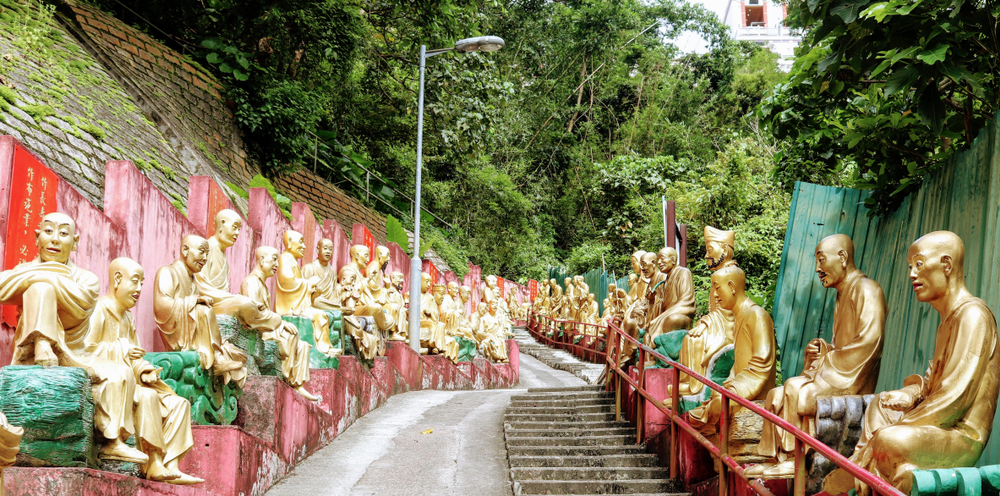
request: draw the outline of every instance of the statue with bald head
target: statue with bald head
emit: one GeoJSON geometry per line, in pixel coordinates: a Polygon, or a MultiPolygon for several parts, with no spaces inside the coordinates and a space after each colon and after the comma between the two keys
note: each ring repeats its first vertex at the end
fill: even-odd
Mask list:
{"type": "Polygon", "coordinates": [[[174,351],[188,350],[197,352],[203,369],[212,371],[226,383],[234,380],[241,388],[247,374],[246,363],[247,355],[234,345],[222,338],[213,309],[214,299],[200,293],[195,277],[206,264],[209,250],[208,240],[196,235],[188,235],[183,238],[180,249],[180,257],[171,264],[160,268],[156,273],[154,281],[154,317],[164,341],[174,351]]]}
{"type": "MultiPolygon", "coordinates": [[[[991,433],[1000,385],[1000,355],[995,317],[986,303],[968,292],[963,274],[965,250],[962,240],[950,231],[936,231],[925,235],[911,244],[907,254],[910,281],[916,300],[930,305],[940,316],[934,355],[924,376],[912,375],[903,380],[903,389],[879,393],[866,410],[862,435],[850,460],[895,486],[906,495],[911,492],[914,470],[976,466],[991,433]]],[[[855,487],[859,496],[869,496],[873,490],[839,468],[826,477],[824,488],[829,494],[839,494],[855,487]]]]}
{"type": "Polygon", "coordinates": [[[408,339],[408,332],[407,295],[403,290],[403,285],[405,281],[404,273],[396,271],[391,273],[386,285],[389,300],[396,310],[394,314],[395,325],[388,340],[397,341],[404,341],[408,339]]]}
{"type": "MultiPolygon", "coordinates": [[[[666,247],[659,250],[657,254],[657,263],[661,272],[665,277],[663,282],[657,284],[652,290],[654,301],[646,326],[647,332],[644,340],[648,346],[656,347],[655,340],[658,336],[677,330],[689,328],[696,311],[694,296],[693,275],[686,267],[678,266],[678,255],[675,249],[671,247],[666,247]]],[[[653,366],[652,360],[646,365],[653,366]]]]}
{"type": "MultiPolygon", "coordinates": [[[[127,406],[127,422],[116,432],[108,432],[106,420],[94,420],[104,435],[115,435],[110,444],[124,444],[128,437],[135,436],[137,446],[149,459],[141,465],[143,474],[150,480],[183,485],[201,483],[202,479],[185,474],[179,470],[180,459],[194,446],[191,425],[190,403],[179,395],[159,377],[159,369],[144,359],[145,351],[139,341],[130,310],[138,301],[144,279],[144,271],[138,263],[128,258],[118,258],[111,262],[109,269],[110,291],[98,300],[90,319],[85,340],[87,352],[99,359],[114,363],[131,371],[135,385],[132,395],[123,399],[127,406]]],[[[105,398],[114,393],[105,385],[94,385],[94,398],[105,398]]],[[[108,402],[99,400],[97,410],[103,410],[108,402]]],[[[113,449],[105,446],[102,453],[113,449]]]]}
{"type": "Polygon", "coordinates": [[[76,249],[79,238],[74,220],[63,213],[51,213],[44,216],[35,234],[38,257],[0,274],[0,304],[19,306],[20,316],[14,336],[13,365],[82,366],[72,352],[81,348],[86,329],[86,324],[98,296],[100,285],[96,275],[75,265],[70,259],[70,253],[76,249]]]}
{"type": "MultiPolygon", "coordinates": [[[[315,285],[319,282],[317,276],[310,279],[304,278],[298,262],[305,256],[305,246],[303,234],[288,229],[283,235],[284,252],[279,255],[275,304],[275,312],[282,316],[300,316],[311,320],[313,326],[316,343],[316,350],[330,357],[340,356],[342,350],[333,347],[330,338],[330,316],[322,309],[317,307],[313,297],[315,285]]],[[[339,309],[330,302],[328,307],[339,309]]],[[[325,306],[326,301],[320,301],[321,306],[325,306]]]]}
{"type": "Polygon", "coordinates": [[[262,307],[268,317],[277,317],[281,325],[262,332],[262,340],[267,341],[275,341],[278,345],[278,353],[285,382],[308,400],[317,401],[321,398],[310,393],[304,386],[310,379],[309,364],[309,352],[313,346],[299,338],[298,328],[291,323],[283,321],[275,312],[270,311],[270,294],[266,285],[266,280],[275,275],[279,257],[278,249],[268,246],[260,246],[255,253],[255,267],[241,283],[241,294],[262,307]]]}
{"type": "MultiPolygon", "coordinates": [[[[641,276],[641,282],[636,286],[642,286],[644,293],[631,306],[626,312],[622,329],[634,338],[639,339],[639,330],[646,327],[653,314],[655,299],[655,289],[666,280],[666,275],[660,272],[656,253],[650,252],[643,252],[640,258],[641,276]]],[[[630,342],[625,342],[622,347],[624,358],[631,358],[636,346],[630,342]]]]}
{"type": "MultiPolygon", "coordinates": [[[[716,271],[711,277],[712,289],[717,299],[718,307],[734,313],[734,360],[729,376],[723,383],[723,387],[739,396],[749,400],[763,399],[774,386],[776,376],[775,341],[773,322],[768,312],[748,298],[745,292],[746,279],[743,270],[736,266],[729,266],[716,271]]],[[[713,390],[711,397],[689,413],[690,424],[707,436],[717,432],[722,406],[721,396],[713,390]]],[[[730,406],[733,413],[739,409],[734,401],[730,406]]]]}
{"type": "MultiPolygon", "coordinates": [[[[833,322],[833,334],[830,343],[818,337],[810,341],[805,350],[803,375],[787,379],[782,386],[771,390],[766,398],[765,407],[798,428],[815,436],[815,420],[818,397],[823,396],[870,394],[874,392],[878,380],[887,311],[884,294],[878,283],[868,278],[855,266],[853,241],[844,234],[835,234],[820,241],[815,250],[816,272],[823,287],[837,290],[837,296],[833,322]]],[[[795,437],[765,421],[758,453],[772,461],[748,468],[749,475],[766,478],[790,478],[794,476],[795,437]]]]}
{"type": "Polygon", "coordinates": [[[302,267],[302,273],[305,278],[314,282],[312,295],[314,307],[322,309],[339,309],[340,301],[337,292],[337,266],[333,263],[334,249],[334,242],[323,237],[316,245],[316,259],[302,267]]]}

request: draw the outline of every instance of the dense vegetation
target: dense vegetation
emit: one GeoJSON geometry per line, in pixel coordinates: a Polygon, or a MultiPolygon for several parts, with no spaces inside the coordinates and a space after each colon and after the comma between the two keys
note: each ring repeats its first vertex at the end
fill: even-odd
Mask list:
{"type": "Polygon", "coordinates": [[[315,135],[321,139],[321,161],[329,178],[350,191],[364,173],[359,164],[374,171],[388,186],[374,196],[373,207],[396,216],[410,207],[392,188],[411,192],[414,176],[416,129],[417,54],[420,43],[435,48],[452,46],[457,39],[484,34],[503,36],[508,45],[498,53],[446,54],[428,60],[424,144],[424,202],[443,222],[424,215],[422,226],[424,240],[459,271],[467,258],[489,272],[522,279],[544,277],[551,265],[579,272],[599,267],[624,274],[632,251],[663,246],[660,196],[677,201],[679,221],[690,225],[690,262],[704,283],[702,228],[707,224],[738,231],[737,257],[750,276],[752,291],[762,295],[775,280],[792,184],[774,177],[773,154],[791,148],[763,129],[752,111],[785,76],[776,69],[775,55],[756,45],[732,41],[713,13],[679,0],[525,0],[412,2],[395,0],[119,0],[90,1],[186,52],[222,76],[253,155],[268,175],[290,172],[311,158],[315,135]],[[705,55],[682,54],[673,42],[683,31],[696,31],[711,43],[705,55]]]}

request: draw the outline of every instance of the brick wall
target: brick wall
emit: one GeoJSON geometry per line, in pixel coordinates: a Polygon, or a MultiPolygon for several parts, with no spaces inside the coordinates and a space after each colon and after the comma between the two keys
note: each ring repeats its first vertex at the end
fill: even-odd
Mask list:
{"type": "Polygon", "coordinates": [[[361,203],[347,193],[331,184],[309,170],[303,169],[294,174],[275,180],[275,186],[294,201],[308,203],[313,211],[322,218],[332,219],[348,229],[355,223],[365,224],[380,243],[385,244],[386,238],[385,217],[379,213],[361,203]]]}

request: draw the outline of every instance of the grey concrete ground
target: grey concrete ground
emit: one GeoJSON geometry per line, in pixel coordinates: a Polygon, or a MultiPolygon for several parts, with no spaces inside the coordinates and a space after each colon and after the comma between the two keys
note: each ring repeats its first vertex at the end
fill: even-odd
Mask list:
{"type": "Polygon", "coordinates": [[[568,372],[552,369],[531,356],[520,354],[520,389],[481,391],[417,391],[394,396],[382,407],[361,418],[325,447],[308,458],[268,492],[267,496],[370,496],[474,495],[491,496],[508,496],[512,494],[507,457],[503,435],[503,415],[510,397],[530,387],[559,387],[582,386],[586,383],[568,372]]]}

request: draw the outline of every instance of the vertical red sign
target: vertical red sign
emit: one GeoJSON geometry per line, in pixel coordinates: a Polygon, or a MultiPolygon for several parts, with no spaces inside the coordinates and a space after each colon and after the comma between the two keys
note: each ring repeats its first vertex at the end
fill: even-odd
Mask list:
{"type": "Polygon", "coordinates": [[[371,259],[374,259],[377,245],[376,241],[373,235],[366,226],[362,225],[363,233],[363,238],[360,243],[368,247],[371,259]]]}
{"type": "Polygon", "coordinates": [[[502,277],[497,277],[497,287],[499,291],[499,295],[502,299],[504,296],[504,289],[505,281],[502,277]]]}
{"type": "MultiPolygon", "coordinates": [[[[43,165],[19,145],[15,147],[11,181],[11,191],[6,238],[6,249],[3,270],[8,270],[21,263],[32,260],[37,256],[35,233],[43,216],[56,211],[58,182],[56,174],[43,165]]],[[[3,321],[11,327],[16,326],[18,315],[16,306],[3,306],[3,321]]]]}
{"type": "Polygon", "coordinates": [[[429,274],[432,280],[432,284],[437,284],[438,280],[438,271],[435,265],[429,260],[423,259],[422,271],[429,274]]]}
{"type": "Polygon", "coordinates": [[[529,289],[530,301],[534,302],[535,299],[538,293],[538,282],[535,280],[529,280],[529,289]]]}

